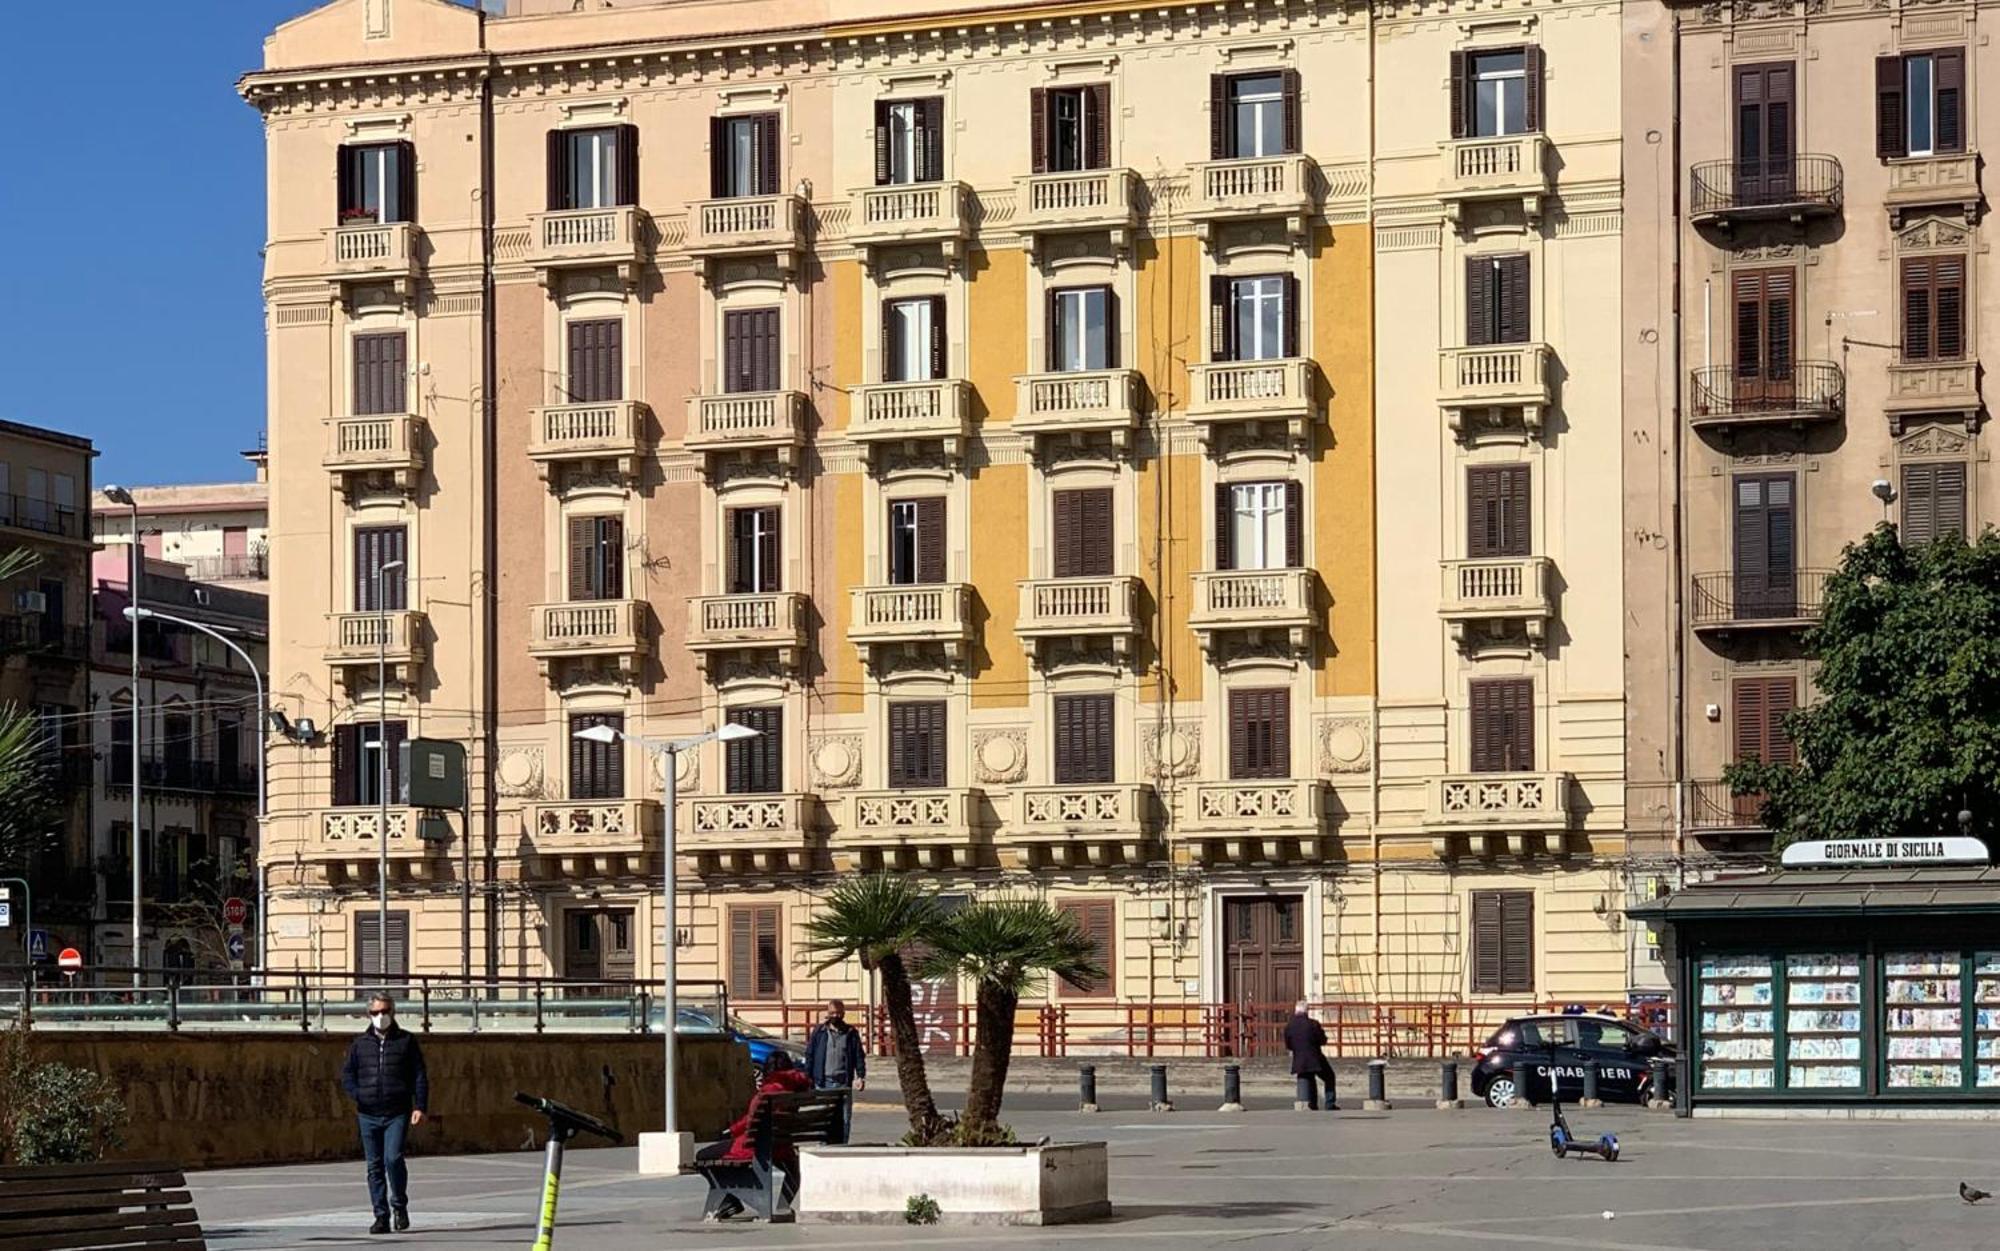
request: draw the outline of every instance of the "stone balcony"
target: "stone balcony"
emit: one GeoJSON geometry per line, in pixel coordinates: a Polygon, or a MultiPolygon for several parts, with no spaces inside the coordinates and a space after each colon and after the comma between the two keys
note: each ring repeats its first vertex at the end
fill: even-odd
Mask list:
{"type": "Polygon", "coordinates": [[[1222,223],[1269,219],[1282,219],[1288,236],[1295,245],[1304,243],[1315,204],[1316,164],[1310,156],[1294,154],[1269,157],[1240,158],[1199,163],[1192,168],[1194,195],[1187,211],[1203,241],[1212,245],[1214,228],[1222,223]]]}
{"type": "Polygon", "coordinates": [[[349,685],[373,683],[378,662],[386,663],[389,679],[408,685],[416,684],[427,653],[425,613],[405,609],[379,613],[370,611],[328,614],[330,641],[323,658],[349,685]]]}
{"type": "Polygon", "coordinates": [[[627,680],[633,679],[651,647],[646,633],[647,603],[639,599],[573,601],[533,605],[529,654],[537,660],[545,676],[550,676],[557,661],[580,659],[611,659],[627,680]]]}
{"type": "Polygon", "coordinates": [[[1483,629],[1495,637],[1503,636],[1509,626],[1517,623],[1530,646],[1540,649],[1545,643],[1548,624],[1554,617],[1553,566],[1549,558],[1532,556],[1447,560],[1443,562],[1439,610],[1455,643],[1464,651],[1476,644],[1483,629]]]}
{"type": "Polygon", "coordinates": [[[1309,427],[1316,413],[1315,363],[1303,357],[1264,360],[1191,364],[1187,419],[1196,425],[1205,444],[1212,450],[1218,446],[1221,427],[1242,423],[1257,424],[1268,421],[1280,424],[1294,448],[1303,449],[1310,445],[1309,427]]]}
{"type": "MultiPolygon", "coordinates": [[[[298,855],[315,870],[326,885],[378,882],[383,845],[383,809],[372,805],[326,808],[313,811],[298,855]]],[[[391,880],[428,880],[436,875],[450,842],[448,825],[431,826],[446,837],[430,840],[423,838],[425,813],[419,809],[392,805],[386,810],[387,850],[391,880]]]]}
{"type": "Polygon", "coordinates": [[[1210,571],[1194,573],[1194,606],[1187,623],[1195,631],[1205,651],[1216,653],[1220,635],[1231,630],[1284,631],[1294,652],[1307,651],[1316,622],[1314,598],[1314,572],[1309,569],[1280,569],[1276,570],[1210,571]]]}
{"type": "Polygon", "coordinates": [[[415,490],[425,463],[425,421],[414,414],[386,414],[339,417],[330,419],[329,444],[322,466],[337,476],[342,491],[351,491],[375,475],[383,475],[405,494],[415,490]]]}
{"type": "Polygon", "coordinates": [[[1540,132],[1499,137],[1479,137],[1450,140],[1441,144],[1442,170],[1438,194],[1448,219],[1455,225],[1461,224],[1466,204],[1485,201],[1517,201],[1527,222],[1537,222],[1553,187],[1547,159],[1548,141],[1540,132]]]}
{"type": "Polygon", "coordinates": [[[959,181],[865,187],[852,192],[853,214],[847,234],[848,243],[863,249],[865,262],[873,267],[879,248],[938,245],[948,266],[961,260],[964,243],[972,234],[969,187],[959,181]]]}
{"type": "Polygon", "coordinates": [[[848,638],[863,650],[864,660],[874,661],[873,648],[892,646],[942,645],[949,661],[961,661],[971,641],[971,617],[974,592],[969,583],[942,583],[936,584],[867,586],[852,589],[848,638]]]}
{"type": "Polygon", "coordinates": [[[536,268],[544,287],[550,286],[562,270],[578,268],[611,268],[617,270],[626,289],[636,289],[640,269],[650,250],[651,222],[644,211],[634,206],[555,211],[530,214],[529,263],[536,268]]]}
{"type": "Polygon", "coordinates": [[[979,795],[969,788],[934,788],[851,792],[849,822],[835,833],[832,843],[836,868],[840,871],[927,868],[973,868],[978,862],[976,807],[979,795]]]}
{"type": "Polygon", "coordinates": [[[969,384],[962,378],[870,383],[852,389],[848,438],[872,449],[882,445],[902,443],[941,442],[946,459],[956,461],[961,457],[969,431],[969,384]]]}
{"type": "Polygon", "coordinates": [[[686,818],[677,824],[676,855],[685,869],[703,877],[805,871],[812,868],[817,837],[817,797],[802,792],[719,796],[686,800],[686,818]]]}
{"type": "Polygon", "coordinates": [[[1530,431],[1539,431],[1551,401],[1550,365],[1552,354],[1546,343],[1521,343],[1440,349],[1439,356],[1439,402],[1452,432],[1463,434],[1467,429],[1467,410],[1491,408],[1519,408],[1523,425],[1530,431]]]}
{"type": "Polygon", "coordinates": [[[528,807],[526,845],[521,854],[535,861],[540,876],[576,879],[634,876],[651,872],[661,843],[662,807],[658,800],[625,798],[535,802],[528,807]]]}
{"type": "Polygon", "coordinates": [[[1190,855],[1201,864],[1281,863],[1318,858],[1327,823],[1329,793],[1325,781],[1307,778],[1271,779],[1239,779],[1196,782],[1183,790],[1188,806],[1179,826],[1179,834],[1190,841],[1190,855]]]}
{"type": "Polygon", "coordinates": [[[1898,362],[1888,366],[1888,394],[1882,404],[1893,436],[1901,437],[1905,420],[1916,414],[1960,414],[1969,432],[1975,432],[1981,407],[1980,366],[1977,360],[1898,362]]]}
{"type": "MultiPolygon", "coordinates": [[[[710,199],[689,203],[687,235],[683,247],[688,255],[704,261],[771,256],[782,273],[791,274],[806,243],[807,204],[801,197],[791,194],[710,199]]],[[[711,276],[704,266],[704,278],[711,276]]]]}
{"type": "Polygon", "coordinates": [[[1038,655],[1068,640],[1079,650],[1101,640],[1109,642],[1117,659],[1123,662],[1139,632],[1138,607],[1139,578],[1125,575],[1029,580],[1019,583],[1019,614],[1015,633],[1038,655]]]}
{"type": "Polygon", "coordinates": [[[326,274],[329,280],[343,285],[343,292],[347,284],[388,283],[405,302],[411,298],[421,267],[418,253],[421,236],[417,226],[408,222],[383,223],[355,222],[326,231],[327,247],[326,274]]]}
{"type": "Polygon", "coordinates": [[[1014,429],[1038,439],[1067,436],[1080,440],[1099,431],[1108,434],[1114,448],[1126,449],[1139,418],[1141,383],[1138,371],[1127,369],[1050,372],[1017,376],[1017,411],[1012,424],[1014,429]]]}
{"type": "Polygon", "coordinates": [[[1114,252],[1122,256],[1129,252],[1132,234],[1138,220],[1138,191],[1142,181],[1132,169],[1116,168],[1083,171],[1036,174],[1018,178],[1013,228],[1019,232],[1031,263],[1038,263],[1042,247],[1050,235],[1079,232],[1108,232],[1114,252]]]}
{"type": "Polygon", "coordinates": [[[597,403],[576,403],[547,406],[533,410],[532,419],[535,437],[527,450],[545,481],[551,480],[555,464],[615,461],[620,475],[627,481],[637,481],[647,413],[643,403],[632,400],[597,403]]]}
{"type": "Polygon", "coordinates": [[[796,669],[802,654],[805,638],[808,599],[800,592],[735,593],[689,599],[689,627],[685,646],[713,667],[718,654],[749,650],[774,650],[780,667],[796,669]]]}
{"type": "Polygon", "coordinates": [[[1549,852],[1563,851],[1561,835],[1571,825],[1569,773],[1490,772],[1445,775],[1428,779],[1424,827],[1432,837],[1434,854],[1447,859],[1458,853],[1454,838],[1465,838],[1467,851],[1482,855],[1530,853],[1529,835],[1543,835],[1549,852]]]}
{"type": "Polygon", "coordinates": [[[1980,157],[1975,151],[1923,157],[1892,158],[1884,162],[1890,179],[1884,198],[1892,229],[1900,229],[1907,215],[1920,208],[1949,208],[1958,210],[1969,223],[1977,212],[1981,200],[1980,157]]]}
{"type": "Polygon", "coordinates": [[[1078,783],[1019,787],[1014,790],[1014,816],[995,836],[1004,862],[1021,869],[1103,866],[1117,863],[1144,864],[1157,824],[1155,793],[1148,783],[1078,783]]]}
{"type": "Polygon", "coordinates": [[[767,392],[721,393],[691,397],[688,401],[685,448],[702,456],[711,473],[725,455],[740,454],[750,457],[773,453],[782,467],[792,469],[806,437],[807,405],[803,391],[782,390],[767,392]]]}

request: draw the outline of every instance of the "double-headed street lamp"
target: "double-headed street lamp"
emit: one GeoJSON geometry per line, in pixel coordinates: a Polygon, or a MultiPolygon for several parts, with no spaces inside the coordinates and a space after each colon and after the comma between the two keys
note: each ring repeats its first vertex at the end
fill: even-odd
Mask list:
{"type": "Polygon", "coordinates": [[[603,723],[575,730],[575,738],[598,743],[631,742],[661,757],[663,765],[665,814],[662,847],[663,860],[664,912],[663,936],[664,1072],[665,1099],[663,1133],[640,1135],[640,1172],[645,1173],[677,1173],[690,1161],[692,1152],[692,1136],[678,1131],[676,1080],[677,976],[677,881],[675,852],[678,754],[711,741],[734,742],[755,737],[761,732],[733,722],[694,736],[665,740],[627,733],[603,723]]]}

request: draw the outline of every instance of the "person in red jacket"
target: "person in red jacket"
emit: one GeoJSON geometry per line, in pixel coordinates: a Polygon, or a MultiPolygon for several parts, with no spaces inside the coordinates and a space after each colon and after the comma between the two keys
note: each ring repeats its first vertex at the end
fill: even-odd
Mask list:
{"type": "MultiPolygon", "coordinates": [[[[747,1163],[755,1157],[751,1126],[762,1101],[768,1095],[811,1091],[813,1087],[807,1075],[795,1066],[787,1053],[777,1050],[767,1060],[760,1083],[744,1115],[727,1128],[724,1138],[699,1149],[695,1157],[697,1162],[747,1163]]],[[[773,1163],[795,1182],[798,1165],[796,1150],[788,1144],[781,1144],[774,1154],[773,1163]]],[[[733,1195],[727,1197],[722,1208],[713,1214],[713,1219],[725,1219],[741,1211],[742,1205],[733,1195]]]]}

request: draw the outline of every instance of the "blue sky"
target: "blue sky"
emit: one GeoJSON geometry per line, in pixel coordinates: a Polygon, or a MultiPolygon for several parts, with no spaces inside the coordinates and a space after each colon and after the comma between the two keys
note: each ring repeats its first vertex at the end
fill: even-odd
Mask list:
{"type": "Polygon", "coordinates": [[[245,479],[241,450],[256,446],[266,416],[260,292],[264,165],[259,118],[233,91],[236,77],[259,64],[262,37],[277,23],[315,6],[315,0],[103,0],[91,2],[9,4],[7,68],[0,78],[0,114],[12,118],[0,194],[0,417],[87,435],[100,449],[95,481],[137,484],[245,479]]]}

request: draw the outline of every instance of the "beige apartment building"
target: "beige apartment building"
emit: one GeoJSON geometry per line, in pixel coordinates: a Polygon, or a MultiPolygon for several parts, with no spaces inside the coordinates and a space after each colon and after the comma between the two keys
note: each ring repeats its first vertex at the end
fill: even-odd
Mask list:
{"type": "MultiPolygon", "coordinates": [[[[615,977],[656,975],[663,779],[650,752],[577,739],[592,724],[667,739],[733,719],[761,735],[678,757],[681,969],[758,1008],[858,992],[858,969],[812,970],[802,926],[836,874],[884,867],[924,873],[949,894],[1043,890],[1099,935],[1113,977],[1093,994],[1049,992],[1084,1028],[1113,1029],[1132,1003],[1615,1001],[1626,989],[1620,465],[1620,130],[1618,8],[1604,4],[1424,8],[1291,0],[1208,6],[963,1],[915,16],[907,3],[513,1],[497,16],[433,0],[338,0],[279,28],[241,89],[268,128],[272,667],[279,706],[315,733],[274,749],[269,868],[274,966],[374,967],[376,858],[385,838],[392,860],[389,966],[615,977]],[[412,736],[465,742],[472,761],[471,826],[378,802],[378,753],[412,736]]],[[[925,1002],[946,1029],[957,988],[936,986],[925,1002]]]]}
{"type": "Polygon", "coordinates": [[[1629,673],[1628,771],[1636,891],[1649,894],[1716,865],[1769,850],[1753,800],[1732,798],[1719,778],[1731,759],[1790,757],[1781,716],[1811,697],[1812,671],[1799,638],[1820,615],[1825,579],[1846,544],[1888,519],[1912,542],[1949,531],[1972,534],[1993,520],[1995,473],[1982,440],[1978,336],[1994,298],[1980,220],[1979,120],[1978,65],[1989,60],[1970,5],[1820,0],[1800,4],[1759,2],[1725,5],[1639,3],[1626,7],[1624,111],[1635,154],[1626,168],[1626,590],[1629,673]]]}
{"type": "MultiPolygon", "coordinates": [[[[184,566],[187,578],[197,582],[226,585],[259,594],[269,588],[268,486],[265,480],[265,454],[261,449],[244,454],[256,468],[255,479],[245,482],[129,486],[128,491],[138,510],[137,528],[148,559],[169,561],[184,566]]],[[[94,537],[102,547],[122,547],[133,540],[133,506],[109,501],[101,492],[92,501],[91,526],[94,537]]]]}

